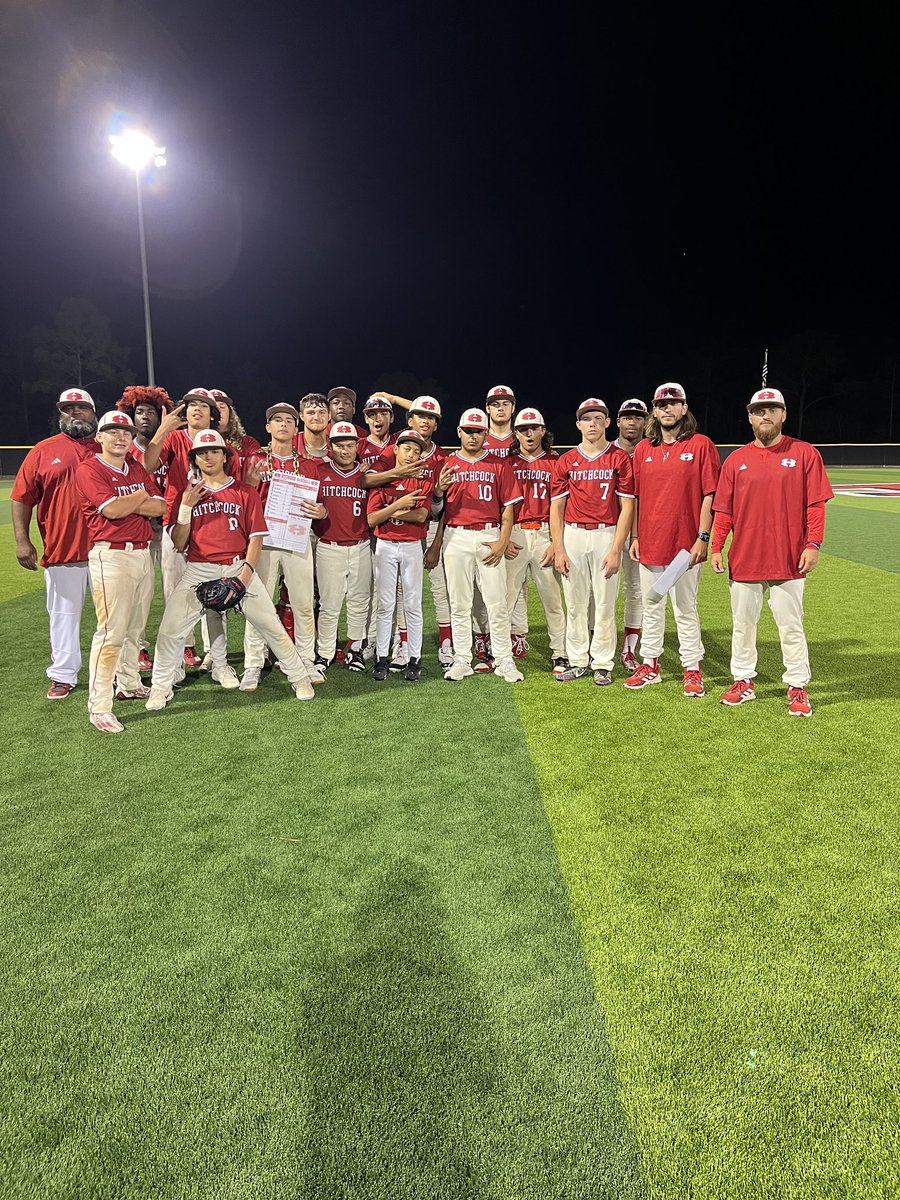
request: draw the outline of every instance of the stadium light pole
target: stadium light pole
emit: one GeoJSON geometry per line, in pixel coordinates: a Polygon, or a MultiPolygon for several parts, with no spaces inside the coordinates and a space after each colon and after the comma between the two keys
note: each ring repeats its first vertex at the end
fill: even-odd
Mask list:
{"type": "Polygon", "coordinates": [[[114,157],[135,172],[141,264],[148,385],[155,386],[155,376],[153,354],[148,273],[141,180],[142,174],[151,163],[157,167],[165,165],[165,147],[157,146],[151,137],[134,128],[110,137],[111,151],[114,157]]]}

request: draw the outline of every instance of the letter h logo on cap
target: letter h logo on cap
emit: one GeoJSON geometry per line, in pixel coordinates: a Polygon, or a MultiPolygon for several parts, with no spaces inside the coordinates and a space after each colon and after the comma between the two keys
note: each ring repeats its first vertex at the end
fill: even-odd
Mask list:
{"type": "Polygon", "coordinates": [[[217,440],[215,433],[211,432],[207,433],[201,433],[197,440],[201,444],[206,444],[215,443],[217,440]]]}

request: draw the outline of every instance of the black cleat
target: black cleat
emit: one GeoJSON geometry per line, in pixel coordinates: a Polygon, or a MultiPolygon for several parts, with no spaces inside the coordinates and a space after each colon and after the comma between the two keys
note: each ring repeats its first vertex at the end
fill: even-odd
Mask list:
{"type": "Polygon", "coordinates": [[[373,670],[373,679],[376,681],[382,681],[386,680],[388,674],[389,666],[387,659],[378,659],[373,670]]]}
{"type": "Polygon", "coordinates": [[[411,657],[406,667],[404,675],[405,681],[410,682],[419,682],[421,675],[421,663],[419,658],[411,657]]]}

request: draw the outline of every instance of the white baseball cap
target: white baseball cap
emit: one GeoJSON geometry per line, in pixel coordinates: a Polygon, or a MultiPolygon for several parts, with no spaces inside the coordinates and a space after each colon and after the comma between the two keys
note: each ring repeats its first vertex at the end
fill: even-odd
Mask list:
{"type": "Polygon", "coordinates": [[[191,403],[202,403],[208,406],[212,410],[215,405],[214,400],[210,391],[204,388],[198,387],[189,390],[182,398],[182,404],[187,405],[191,403]]]}
{"type": "Polygon", "coordinates": [[[601,399],[592,397],[587,399],[580,404],[576,413],[576,420],[580,418],[585,412],[594,412],[599,411],[608,416],[609,414],[607,405],[601,399]]]}
{"type": "Polygon", "coordinates": [[[630,415],[636,415],[646,417],[648,414],[647,406],[643,401],[637,398],[632,398],[621,402],[617,415],[619,417],[630,415]]]}
{"type": "Polygon", "coordinates": [[[393,404],[382,395],[371,395],[363,407],[363,413],[369,413],[379,411],[393,412],[393,404]]]}
{"type": "Polygon", "coordinates": [[[475,429],[487,431],[489,427],[488,419],[486,414],[483,410],[475,408],[470,408],[463,413],[459,421],[459,428],[468,429],[475,429]]]}
{"type": "Polygon", "coordinates": [[[786,411],[786,406],[783,395],[780,390],[767,388],[758,391],[753,395],[748,406],[748,411],[753,409],[756,406],[779,406],[786,411]]]}
{"type": "Polygon", "coordinates": [[[514,422],[514,428],[519,428],[525,426],[545,426],[545,422],[541,413],[537,410],[533,408],[527,408],[520,411],[516,416],[514,422]]]}
{"type": "Polygon", "coordinates": [[[210,429],[206,429],[198,432],[194,435],[192,446],[192,450],[219,448],[226,451],[229,449],[222,435],[218,431],[210,429]]]}
{"type": "Polygon", "coordinates": [[[347,422],[337,422],[331,425],[329,436],[330,441],[349,439],[358,440],[359,435],[355,425],[347,422]]]}
{"type": "Polygon", "coordinates": [[[71,388],[65,390],[61,393],[57,402],[57,408],[64,408],[70,405],[86,405],[95,411],[95,405],[93,399],[86,390],[79,388],[71,388]]]}
{"type": "Polygon", "coordinates": [[[410,414],[419,413],[423,415],[432,416],[439,420],[441,417],[441,408],[439,402],[433,397],[426,395],[421,395],[414,400],[408,410],[410,414]]]}
{"type": "Polygon", "coordinates": [[[127,413],[117,409],[107,412],[99,419],[97,433],[118,428],[124,430],[133,434],[137,432],[136,429],[127,413]]]}
{"type": "Polygon", "coordinates": [[[504,385],[497,385],[489,390],[486,397],[486,404],[493,400],[506,400],[515,401],[515,397],[512,389],[504,385]]]}
{"type": "Polygon", "coordinates": [[[658,386],[654,394],[653,402],[665,400],[678,400],[686,403],[686,396],[683,386],[676,382],[668,382],[658,386]]]}

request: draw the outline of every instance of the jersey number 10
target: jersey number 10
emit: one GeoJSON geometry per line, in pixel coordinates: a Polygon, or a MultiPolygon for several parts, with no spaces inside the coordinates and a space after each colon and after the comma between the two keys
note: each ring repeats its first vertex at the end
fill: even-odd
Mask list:
{"type": "Polygon", "coordinates": [[[491,501],[493,497],[492,494],[492,485],[488,482],[487,484],[478,484],[478,498],[482,501],[491,501]]]}

